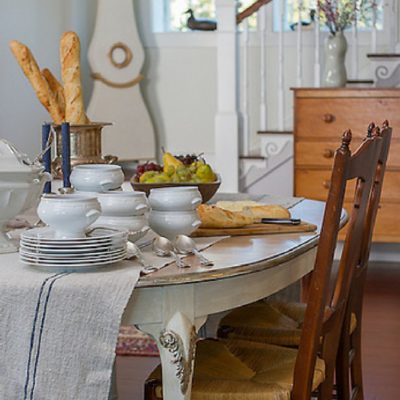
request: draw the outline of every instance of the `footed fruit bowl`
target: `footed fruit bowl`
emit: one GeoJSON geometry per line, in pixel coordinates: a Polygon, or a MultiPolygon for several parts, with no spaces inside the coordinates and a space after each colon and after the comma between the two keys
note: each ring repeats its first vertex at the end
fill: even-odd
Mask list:
{"type": "Polygon", "coordinates": [[[202,197],[202,202],[205,203],[211,199],[217,191],[221,183],[219,177],[218,180],[213,182],[207,183],[146,183],[141,183],[137,182],[132,179],[131,184],[135,191],[140,191],[145,192],[148,197],[151,189],[158,188],[172,187],[181,186],[186,186],[197,187],[202,197]]]}
{"type": "Polygon", "coordinates": [[[210,200],[217,191],[221,183],[220,177],[214,172],[211,166],[207,163],[202,155],[191,154],[174,156],[170,153],[163,150],[163,166],[154,162],[147,162],[136,166],[136,173],[131,180],[131,184],[134,190],[144,192],[149,195],[151,189],[157,188],[178,187],[183,187],[188,186],[193,187],[197,187],[202,197],[202,202],[204,203],[210,200]]]}

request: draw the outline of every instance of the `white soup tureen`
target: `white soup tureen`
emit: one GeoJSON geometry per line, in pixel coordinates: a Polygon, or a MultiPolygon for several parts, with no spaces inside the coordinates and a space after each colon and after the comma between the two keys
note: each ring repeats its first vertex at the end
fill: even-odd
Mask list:
{"type": "Polygon", "coordinates": [[[10,143],[4,139],[0,139],[0,253],[16,251],[16,247],[9,241],[5,233],[7,222],[15,216],[37,204],[42,193],[44,184],[51,179],[51,175],[44,171],[44,167],[38,162],[32,163],[26,155],[20,152],[10,143]]]}

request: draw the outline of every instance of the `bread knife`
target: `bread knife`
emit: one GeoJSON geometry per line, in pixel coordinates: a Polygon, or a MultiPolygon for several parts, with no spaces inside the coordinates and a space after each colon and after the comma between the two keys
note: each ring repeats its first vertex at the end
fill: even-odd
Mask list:
{"type": "Polygon", "coordinates": [[[297,219],[289,218],[291,219],[281,218],[262,218],[261,221],[261,223],[266,224],[281,224],[298,225],[301,223],[301,219],[297,219]]]}

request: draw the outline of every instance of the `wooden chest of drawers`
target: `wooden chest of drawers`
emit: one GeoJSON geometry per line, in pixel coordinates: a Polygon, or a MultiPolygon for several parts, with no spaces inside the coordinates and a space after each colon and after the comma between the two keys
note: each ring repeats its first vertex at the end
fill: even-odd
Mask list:
{"type": "MultiPolygon", "coordinates": [[[[382,89],[324,88],[312,89],[294,89],[294,114],[295,172],[294,183],[295,195],[320,200],[325,200],[328,192],[332,162],[335,150],[339,147],[342,133],[349,128],[353,131],[352,151],[356,149],[366,134],[369,123],[373,121],[380,126],[386,118],[394,129],[380,207],[378,214],[373,240],[377,242],[400,242],[400,89],[382,89]]],[[[346,199],[347,205],[351,203],[354,186],[350,186],[346,193],[346,199]]]]}

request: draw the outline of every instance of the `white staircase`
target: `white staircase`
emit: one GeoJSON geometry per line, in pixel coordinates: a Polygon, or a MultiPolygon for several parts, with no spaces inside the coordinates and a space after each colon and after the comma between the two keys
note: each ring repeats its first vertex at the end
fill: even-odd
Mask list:
{"type": "MultiPolygon", "coordinates": [[[[254,194],[267,192],[275,194],[291,195],[293,191],[293,143],[290,86],[320,86],[321,68],[323,64],[323,55],[321,50],[325,33],[320,28],[318,18],[306,33],[299,23],[295,32],[283,32],[282,28],[285,15],[286,0],[273,0],[257,8],[258,22],[258,32],[250,32],[244,19],[240,32],[235,21],[238,1],[226,0],[216,0],[218,27],[218,57],[218,108],[215,125],[216,164],[224,182],[223,191],[234,191],[238,189],[254,194]],[[251,83],[255,65],[250,65],[250,54],[255,48],[259,51],[259,96],[258,104],[251,103],[255,96],[251,91],[251,83]],[[269,71],[266,60],[270,60],[275,57],[276,67],[269,71]],[[277,32],[266,28],[273,25],[273,17],[280,19],[275,26],[279,27],[277,32]],[[293,77],[286,74],[289,61],[292,65],[293,77]],[[254,123],[254,109],[258,109],[258,123],[254,123]],[[254,125],[258,125],[257,141],[254,140],[254,125]],[[273,92],[266,90],[271,86],[276,88],[273,92]],[[273,4],[279,12],[272,13],[273,4]],[[254,142],[259,143],[254,149],[254,142]]],[[[376,22],[376,10],[372,29],[368,32],[360,32],[356,21],[346,34],[349,43],[348,60],[349,86],[356,87],[374,86],[381,87],[400,87],[400,47],[397,52],[398,42],[398,0],[386,0],[384,4],[384,21],[390,40],[381,40],[385,36],[378,29],[376,22]],[[367,55],[371,63],[370,73],[366,73],[366,65],[360,61],[360,43],[365,47],[367,41],[371,54],[367,55]],[[385,47],[392,49],[391,54],[377,54],[377,48],[381,50],[385,47]]],[[[297,7],[302,8],[302,0],[298,0],[297,7]]]]}

